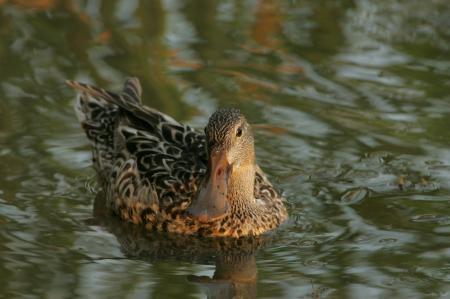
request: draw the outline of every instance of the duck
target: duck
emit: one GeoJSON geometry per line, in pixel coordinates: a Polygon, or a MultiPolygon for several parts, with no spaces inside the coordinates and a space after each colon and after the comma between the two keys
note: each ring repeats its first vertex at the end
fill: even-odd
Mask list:
{"type": "Polygon", "coordinates": [[[128,78],[121,92],[112,92],[92,85],[70,80],[65,82],[79,93],[75,106],[75,111],[82,128],[91,144],[93,165],[106,200],[105,207],[123,220],[144,226],[147,230],[205,237],[229,237],[236,238],[259,235],[275,229],[287,219],[286,200],[274,187],[256,162],[253,131],[244,115],[237,108],[220,108],[211,115],[203,131],[188,126],[161,112],[142,103],[142,88],[138,78],[128,78]]]}

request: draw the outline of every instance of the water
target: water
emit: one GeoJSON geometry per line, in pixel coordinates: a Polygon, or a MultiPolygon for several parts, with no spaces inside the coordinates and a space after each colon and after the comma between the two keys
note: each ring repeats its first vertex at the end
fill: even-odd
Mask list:
{"type": "Polygon", "coordinates": [[[199,297],[227,298],[233,296],[270,298],[450,298],[450,37],[450,6],[446,0],[422,1],[269,1],[59,1],[0,1],[0,297],[94,298],[199,297]],[[279,231],[267,237],[235,243],[155,236],[105,215],[90,161],[90,149],[73,113],[74,92],[64,85],[63,79],[76,79],[117,90],[129,74],[141,78],[146,103],[200,129],[217,106],[238,106],[255,126],[258,161],[289,200],[290,219],[279,231]]]}

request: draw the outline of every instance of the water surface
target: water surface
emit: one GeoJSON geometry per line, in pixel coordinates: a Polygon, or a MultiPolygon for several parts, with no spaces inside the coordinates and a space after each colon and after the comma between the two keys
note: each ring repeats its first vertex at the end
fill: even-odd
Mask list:
{"type": "Polygon", "coordinates": [[[450,6],[446,0],[411,1],[272,1],[268,0],[224,1],[68,1],[48,0],[44,1],[0,1],[0,293],[2,297],[95,298],[127,297],[132,298],[202,297],[323,298],[450,298],[450,292],[450,25],[450,6]],[[200,129],[214,110],[222,106],[237,106],[255,126],[258,162],[289,200],[290,220],[273,235],[237,244],[153,236],[104,214],[91,163],[90,148],[73,112],[75,93],[64,85],[64,79],[76,79],[119,91],[126,76],[138,76],[143,86],[145,103],[200,129]]]}

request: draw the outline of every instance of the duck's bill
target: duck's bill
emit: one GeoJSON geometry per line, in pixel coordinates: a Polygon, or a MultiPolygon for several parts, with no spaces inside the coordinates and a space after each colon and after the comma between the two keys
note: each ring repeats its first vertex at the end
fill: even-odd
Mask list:
{"type": "Polygon", "coordinates": [[[189,213],[200,222],[208,222],[220,219],[226,215],[229,210],[229,204],[227,198],[228,181],[232,168],[229,162],[225,151],[215,151],[211,154],[210,161],[210,169],[208,181],[202,186],[197,198],[196,199],[188,210],[189,213]]]}

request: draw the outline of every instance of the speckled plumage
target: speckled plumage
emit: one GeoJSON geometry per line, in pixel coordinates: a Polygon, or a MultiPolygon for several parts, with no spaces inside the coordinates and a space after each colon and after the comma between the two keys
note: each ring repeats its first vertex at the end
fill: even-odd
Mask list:
{"type": "Polygon", "coordinates": [[[107,197],[107,205],[124,220],[139,224],[144,224],[148,229],[186,234],[196,234],[204,236],[227,236],[238,237],[246,235],[257,235],[275,228],[287,218],[284,200],[272,186],[262,171],[254,161],[253,136],[244,116],[236,109],[220,109],[212,115],[205,130],[206,134],[189,127],[158,111],[141,104],[141,88],[137,78],[127,79],[122,93],[117,94],[99,88],[73,81],[66,82],[72,87],[81,92],[76,105],[77,115],[93,147],[93,162],[107,197]],[[227,198],[230,208],[222,218],[205,221],[200,221],[189,213],[188,209],[196,199],[200,190],[210,174],[208,164],[210,148],[222,148],[234,155],[236,171],[231,174],[229,191],[227,198]],[[241,124],[245,137],[236,142],[231,136],[234,132],[236,124],[241,124]],[[239,176],[239,165],[249,163],[246,167],[247,175],[239,176]],[[252,188],[250,194],[244,192],[246,188],[252,188]]]}

